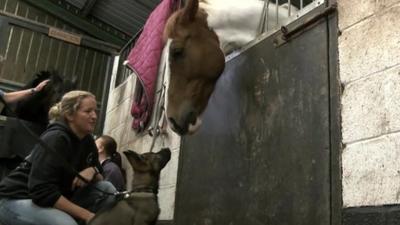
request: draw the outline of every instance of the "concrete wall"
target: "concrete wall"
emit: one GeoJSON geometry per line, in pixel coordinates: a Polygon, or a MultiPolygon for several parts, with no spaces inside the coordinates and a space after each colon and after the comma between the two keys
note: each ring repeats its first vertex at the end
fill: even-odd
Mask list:
{"type": "MultiPolygon", "coordinates": [[[[118,151],[121,152],[128,149],[134,150],[140,153],[149,152],[152,141],[152,137],[145,134],[138,134],[133,131],[131,127],[133,118],[130,115],[130,108],[132,104],[134,90],[136,82],[136,77],[131,75],[125,82],[110,91],[109,99],[107,109],[107,113],[104,130],[103,134],[108,134],[115,138],[118,144],[118,151]]],[[[157,138],[153,151],[157,152],[163,147],[168,147],[172,150],[171,160],[162,171],[160,181],[159,199],[161,211],[159,218],[161,220],[172,220],[174,209],[178,162],[180,143],[180,137],[178,136],[170,130],[168,130],[168,135],[157,138]]],[[[131,167],[123,155],[123,161],[122,163],[127,172],[127,188],[129,191],[131,187],[130,183],[133,177],[133,172],[131,167]]]]}
{"type": "Polygon", "coordinates": [[[342,132],[344,147],[342,154],[343,190],[343,203],[344,207],[368,206],[400,203],[400,0],[338,0],[339,8],[339,28],[342,33],[339,39],[339,61],[340,79],[344,86],[342,98],[342,132]]]}

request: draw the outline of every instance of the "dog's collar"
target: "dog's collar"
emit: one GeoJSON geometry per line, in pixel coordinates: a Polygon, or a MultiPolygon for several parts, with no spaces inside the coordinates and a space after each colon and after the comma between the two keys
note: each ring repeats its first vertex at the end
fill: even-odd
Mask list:
{"type": "Polygon", "coordinates": [[[126,199],[135,197],[144,198],[148,198],[152,197],[152,198],[156,197],[156,194],[152,192],[145,192],[129,191],[123,191],[125,192],[120,192],[116,193],[116,196],[121,198],[119,199],[126,199]]]}
{"type": "Polygon", "coordinates": [[[142,186],[141,185],[134,187],[131,191],[118,192],[114,194],[117,196],[117,199],[126,199],[134,197],[157,197],[157,192],[155,188],[151,186],[142,186]]]}

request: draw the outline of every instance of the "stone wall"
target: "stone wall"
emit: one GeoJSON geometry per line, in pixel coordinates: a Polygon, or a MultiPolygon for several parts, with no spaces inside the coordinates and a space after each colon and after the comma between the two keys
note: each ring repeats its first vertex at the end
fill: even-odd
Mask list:
{"type": "Polygon", "coordinates": [[[400,204],[400,51],[400,0],[338,0],[339,10],[339,28],[341,32],[339,39],[339,64],[340,78],[344,88],[342,98],[342,132],[344,148],[342,154],[343,207],[373,206],[377,205],[400,204]]]}
{"type": "MultiPolygon", "coordinates": [[[[104,133],[110,135],[115,138],[118,144],[118,150],[123,156],[122,151],[130,149],[140,153],[149,152],[153,140],[152,137],[146,134],[138,134],[131,129],[131,125],[133,119],[130,115],[130,110],[133,100],[133,95],[136,82],[136,77],[131,75],[124,83],[115,88],[111,88],[107,109],[107,114],[105,122],[104,133]]],[[[157,138],[155,144],[153,151],[157,151],[161,149],[161,147],[168,147],[172,150],[171,160],[162,171],[160,181],[159,199],[161,211],[159,219],[162,220],[172,220],[174,211],[178,162],[180,143],[180,137],[178,136],[170,130],[168,130],[168,134],[165,136],[157,138]]],[[[127,189],[130,190],[133,173],[132,169],[124,156],[121,158],[123,159],[122,163],[127,172],[127,189]]]]}

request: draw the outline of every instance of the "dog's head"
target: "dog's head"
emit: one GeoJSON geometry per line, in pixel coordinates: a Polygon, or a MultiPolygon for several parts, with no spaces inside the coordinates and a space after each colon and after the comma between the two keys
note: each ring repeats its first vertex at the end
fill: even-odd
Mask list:
{"type": "Polygon", "coordinates": [[[150,152],[139,154],[131,150],[128,150],[123,152],[127,158],[132,167],[134,171],[134,178],[132,184],[132,188],[139,187],[147,187],[152,188],[156,191],[158,191],[158,183],[160,171],[162,170],[171,158],[171,152],[169,148],[162,148],[159,152],[155,153],[154,152],[150,152]]]}

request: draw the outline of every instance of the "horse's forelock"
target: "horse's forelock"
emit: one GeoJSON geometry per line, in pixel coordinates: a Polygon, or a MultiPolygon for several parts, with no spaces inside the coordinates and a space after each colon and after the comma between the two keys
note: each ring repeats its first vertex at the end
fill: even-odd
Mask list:
{"type": "Polygon", "coordinates": [[[198,11],[199,5],[199,0],[187,0],[182,12],[182,16],[180,18],[180,22],[183,23],[189,23],[195,20],[196,15],[198,11]]]}
{"type": "Polygon", "coordinates": [[[186,29],[182,29],[182,25],[184,27],[193,27],[192,23],[196,23],[207,28],[208,28],[207,17],[207,13],[204,9],[200,8],[197,10],[193,18],[189,20],[186,14],[185,13],[186,8],[182,8],[171,15],[166,24],[164,29],[163,36],[163,41],[166,42],[169,38],[173,38],[182,35],[182,32],[186,29]]]}

